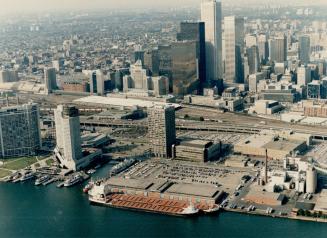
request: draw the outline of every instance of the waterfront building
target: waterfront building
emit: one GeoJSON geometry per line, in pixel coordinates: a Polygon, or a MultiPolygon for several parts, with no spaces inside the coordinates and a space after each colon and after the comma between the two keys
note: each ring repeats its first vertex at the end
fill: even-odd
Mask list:
{"type": "Polygon", "coordinates": [[[222,49],[222,5],[220,0],[202,0],[201,5],[201,21],[205,23],[205,30],[206,52],[206,67],[207,72],[206,79],[208,83],[213,80],[222,79],[223,77],[222,49]]]}
{"type": "Polygon", "coordinates": [[[175,143],[176,139],[175,116],[175,108],[168,106],[165,107],[161,106],[155,106],[148,109],[148,134],[149,142],[151,146],[152,153],[157,157],[167,158],[168,157],[172,157],[172,147],[175,143]]]}
{"type": "Polygon", "coordinates": [[[244,52],[244,18],[238,18],[234,16],[224,17],[225,48],[225,84],[230,85],[237,83],[243,83],[244,81],[242,60],[244,52]]]}
{"type": "Polygon", "coordinates": [[[0,149],[2,158],[11,157],[27,156],[32,155],[36,155],[38,150],[41,149],[40,121],[39,118],[39,108],[37,104],[31,103],[30,104],[18,105],[20,106],[5,107],[0,109],[0,149]]]}
{"type": "Polygon", "coordinates": [[[76,107],[72,106],[63,105],[59,105],[54,111],[55,122],[56,126],[56,141],[57,145],[55,150],[57,157],[64,166],[70,169],[75,169],[78,160],[82,159],[82,152],[80,128],[80,124],[79,111],[76,107]]]}

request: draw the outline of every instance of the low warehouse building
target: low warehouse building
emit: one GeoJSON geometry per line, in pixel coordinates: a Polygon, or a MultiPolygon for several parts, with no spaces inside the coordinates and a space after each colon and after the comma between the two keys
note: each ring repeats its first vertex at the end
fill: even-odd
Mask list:
{"type": "Polygon", "coordinates": [[[201,162],[205,162],[216,159],[219,157],[221,149],[221,144],[215,144],[211,141],[201,140],[182,140],[178,145],[174,146],[174,153],[175,157],[174,158],[188,161],[201,162]]]}
{"type": "Polygon", "coordinates": [[[255,189],[250,190],[250,192],[246,195],[245,200],[246,201],[253,203],[265,205],[270,206],[279,206],[283,205],[285,198],[286,197],[282,194],[278,193],[274,193],[260,190],[255,188],[255,189]]]}

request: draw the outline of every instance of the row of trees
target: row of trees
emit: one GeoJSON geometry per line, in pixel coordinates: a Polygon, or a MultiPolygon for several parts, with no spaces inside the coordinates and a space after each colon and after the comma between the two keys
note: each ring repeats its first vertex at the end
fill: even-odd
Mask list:
{"type": "Polygon", "coordinates": [[[297,215],[300,216],[311,217],[316,218],[320,218],[327,219],[327,214],[323,214],[321,211],[317,212],[311,212],[307,210],[300,209],[297,211],[297,215]]]}

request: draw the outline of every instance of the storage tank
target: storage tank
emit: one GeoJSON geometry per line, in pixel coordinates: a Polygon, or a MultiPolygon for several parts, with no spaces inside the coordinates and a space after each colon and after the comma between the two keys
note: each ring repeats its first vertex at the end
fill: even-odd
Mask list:
{"type": "Polygon", "coordinates": [[[309,193],[314,193],[316,192],[317,184],[317,172],[314,167],[309,167],[306,172],[306,192],[309,193]]]}

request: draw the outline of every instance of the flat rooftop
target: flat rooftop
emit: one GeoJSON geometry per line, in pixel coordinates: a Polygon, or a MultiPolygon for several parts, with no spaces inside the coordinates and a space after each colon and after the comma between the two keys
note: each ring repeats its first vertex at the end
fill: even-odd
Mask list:
{"type": "Polygon", "coordinates": [[[243,140],[236,144],[239,146],[249,146],[257,148],[261,148],[265,145],[270,142],[274,139],[274,136],[272,135],[253,135],[243,140]]]}
{"type": "Polygon", "coordinates": [[[267,149],[274,150],[286,151],[287,152],[295,150],[295,149],[303,143],[302,141],[295,141],[283,140],[279,140],[277,141],[272,141],[268,143],[265,145],[263,146],[267,149]]]}
{"type": "Polygon", "coordinates": [[[131,107],[138,106],[144,108],[149,108],[155,106],[172,106],[176,108],[180,108],[179,104],[161,102],[159,101],[151,101],[150,97],[149,100],[134,99],[128,98],[122,98],[94,96],[88,96],[83,98],[81,98],[73,101],[76,103],[83,104],[88,104],[101,105],[108,106],[127,107],[131,107]]]}
{"type": "Polygon", "coordinates": [[[112,177],[105,183],[108,185],[119,187],[126,188],[136,189],[145,190],[149,188],[154,184],[153,181],[149,180],[139,179],[125,179],[121,177],[112,177]]]}
{"type": "Polygon", "coordinates": [[[315,211],[320,211],[326,213],[327,213],[327,189],[323,189],[317,198],[316,206],[314,208],[315,211]]]}
{"type": "Polygon", "coordinates": [[[181,194],[195,196],[199,196],[203,197],[214,198],[218,193],[219,195],[219,191],[216,187],[212,186],[205,185],[191,184],[184,184],[180,183],[182,184],[174,184],[169,187],[166,191],[168,193],[181,194]]]}

